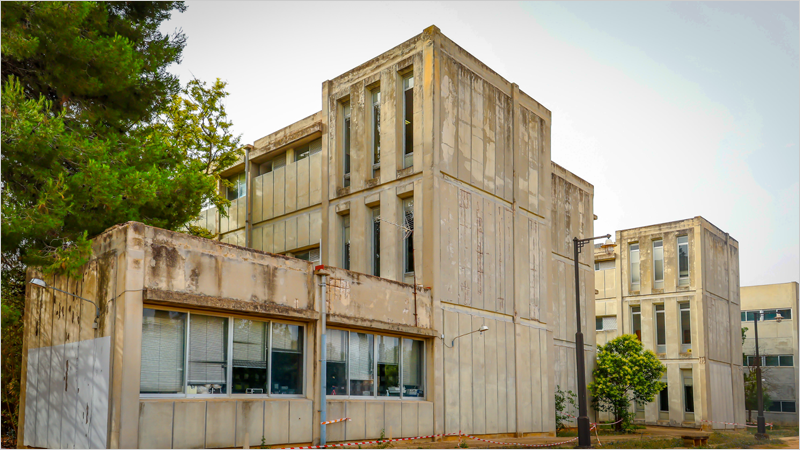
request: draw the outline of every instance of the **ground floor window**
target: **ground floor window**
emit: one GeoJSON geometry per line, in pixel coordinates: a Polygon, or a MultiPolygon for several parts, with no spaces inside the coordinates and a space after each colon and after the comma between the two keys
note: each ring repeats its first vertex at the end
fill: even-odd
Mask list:
{"type": "Polygon", "coordinates": [[[143,312],[142,355],[140,393],[148,395],[199,396],[240,394],[299,395],[303,394],[304,366],[304,326],[271,321],[265,321],[145,308],[143,312]]]}
{"type": "Polygon", "coordinates": [[[395,397],[400,398],[424,398],[424,342],[419,340],[343,330],[327,329],[326,393],[332,396],[348,396],[355,398],[395,397]]]}
{"type": "Polygon", "coordinates": [[[694,421],[694,409],[693,386],[692,370],[682,369],[681,372],[683,380],[684,398],[684,419],[688,421],[694,421]]]}
{"type": "Polygon", "coordinates": [[[778,401],[776,400],[771,402],[768,409],[771,412],[784,412],[795,413],[797,412],[796,405],[796,401],[778,401]]]}

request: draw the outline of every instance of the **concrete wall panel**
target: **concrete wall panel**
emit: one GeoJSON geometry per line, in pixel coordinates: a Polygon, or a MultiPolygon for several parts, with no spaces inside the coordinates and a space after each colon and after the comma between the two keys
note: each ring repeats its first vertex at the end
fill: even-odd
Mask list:
{"type": "MultiPolygon", "coordinates": [[[[345,429],[346,427],[345,422],[338,423],[327,426],[327,439],[332,442],[341,441],[345,440],[345,429]]],[[[334,420],[348,417],[345,410],[346,404],[345,402],[328,402],[328,414],[327,416],[328,420],[334,420]]],[[[346,424],[350,426],[350,423],[346,424]]]]}
{"type": "Polygon", "coordinates": [[[498,419],[498,359],[497,354],[499,349],[497,343],[497,334],[498,336],[497,323],[495,320],[485,319],[483,323],[490,328],[483,333],[485,380],[485,416],[486,426],[484,432],[488,434],[495,434],[499,432],[498,419]]]}
{"type": "Polygon", "coordinates": [[[236,447],[243,447],[246,445],[253,447],[261,445],[261,439],[264,434],[264,400],[258,400],[256,401],[236,401],[236,447]]]}
{"type": "MultiPolygon", "coordinates": [[[[204,448],[206,432],[206,402],[202,401],[182,401],[174,403],[174,419],[172,444],[174,448],[204,448]]],[[[140,443],[140,448],[148,448],[143,446],[140,443]]],[[[143,432],[140,426],[140,434],[143,432]]]]}
{"type": "Polygon", "coordinates": [[[173,416],[174,402],[140,402],[138,448],[172,448],[173,416]]]}
{"type": "Polygon", "coordinates": [[[288,443],[312,442],[312,426],[311,422],[313,414],[313,402],[309,400],[292,400],[290,403],[289,413],[290,411],[289,438],[288,443]]]}
{"type": "MultiPolygon", "coordinates": [[[[482,434],[486,434],[486,399],[487,395],[485,355],[485,338],[482,333],[475,333],[470,336],[471,340],[473,367],[472,375],[473,413],[473,433],[482,434]]],[[[485,324],[485,318],[474,316],[472,318],[472,330],[477,330],[485,324]]]]}
{"type": "MultiPolygon", "coordinates": [[[[296,441],[290,441],[290,401],[285,401],[265,400],[264,419],[264,426],[265,444],[271,445],[287,443],[296,441]]],[[[297,442],[304,442],[301,439],[297,442]]]]}
{"type": "Polygon", "coordinates": [[[385,436],[388,438],[394,438],[401,437],[402,429],[402,406],[401,402],[386,401],[388,402],[384,402],[384,414],[385,419],[384,424],[385,436]]]}
{"type": "MultiPolygon", "coordinates": [[[[473,366],[473,359],[472,350],[468,340],[463,338],[458,341],[456,348],[459,354],[459,369],[460,381],[459,388],[460,392],[459,396],[460,402],[460,430],[467,432],[473,430],[473,386],[471,386],[473,366]]],[[[466,314],[458,314],[458,335],[462,335],[473,331],[471,316],[466,314]]]]}
{"type": "Polygon", "coordinates": [[[297,180],[297,209],[300,210],[309,206],[310,198],[310,158],[305,158],[295,163],[297,180]]]}
{"type": "Polygon", "coordinates": [[[355,440],[362,440],[367,438],[366,433],[367,416],[366,409],[367,403],[362,401],[352,401],[346,403],[346,416],[352,419],[348,422],[346,422],[346,440],[352,441],[355,440]]]}
{"type": "Polygon", "coordinates": [[[385,426],[384,411],[385,413],[384,402],[365,402],[366,410],[366,439],[376,439],[380,437],[381,433],[385,426]]]}
{"type": "Polygon", "coordinates": [[[459,432],[460,423],[460,348],[450,348],[452,339],[459,335],[459,315],[451,311],[444,311],[444,324],[443,331],[445,344],[447,344],[443,350],[444,368],[443,372],[444,376],[443,384],[444,386],[444,400],[445,404],[444,411],[445,433],[459,432]]]}
{"type": "Polygon", "coordinates": [[[418,402],[418,410],[419,408],[418,417],[418,435],[422,436],[426,436],[434,434],[434,406],[433,402],[418,402]]]}
{"type": "Polygon", "coordinates": [[[419,436],[419,402],[402,402],[401,406],[402,426],[401,437],[414,437],[419,436]]]}
{"type": "Polygon", "coordinates": [[[235,446],[236,405],[236,401],[219,401],[215,402],[207,402],[206,417],[206,438],[205,447],[210,448],[226,448],[235,446]]]}

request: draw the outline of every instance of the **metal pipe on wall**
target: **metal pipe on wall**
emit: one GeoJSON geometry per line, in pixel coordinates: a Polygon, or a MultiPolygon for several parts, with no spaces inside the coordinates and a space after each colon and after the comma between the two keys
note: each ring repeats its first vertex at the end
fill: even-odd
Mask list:
{"type": "Polygon", "coordinates": [[[321,353],[321,365],[320,416],[320,445],[322,446],[326,445],[326,425],[323,423],[327,421],[326,383],[327,374],[326,371],[327,350],[326,341],[326,293],[327,289],[326,287],[327,275],[322,273],[321,277],[322,281],[321,286],[321,353]]]}

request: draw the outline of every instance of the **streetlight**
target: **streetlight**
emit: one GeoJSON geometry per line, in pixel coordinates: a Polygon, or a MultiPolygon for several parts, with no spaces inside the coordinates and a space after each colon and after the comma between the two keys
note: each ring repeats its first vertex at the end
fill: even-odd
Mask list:
{"type": "MultiPolygon", "coordinates": [[[[757,324],[760,317],[764,314],[760,311],[754,311],[754,325],[755,341],[756,361],[757,383],[757,403],[758,407],[757,424],[757,432],[754,436],[758,439],[768,439],[769,437],[766,433],[766,425],[763,408],[762,385],[761,360],[758,347],[758,331],[757,324]]],[[[782,321],[782,315],[778,312],[775,319],[778,323],[782,321]]]]}
{"type": "Polygon", "coordinates": [[[98,328],[99,310],[98,305],[92,301],[78,296],[54,287],[48,285],[44,280],[37,278],[32,278],[30,281],[31,284],[44,288],[51,289],[55,290],[93,304],[96,310],[95,319],[92,328],[94,329],[98,328]]]}
{"type": "MultiPolygon", "coordinates": [[[[456,340],[461,337],[478,332],[482,335],[483,332],[488,331],[488,326],[484,325],[477,330],[472,331],[458,336],[453,339],[450,346],[447,346],[449,348],[453,348],[455,341],[456,340]]],[[[446,346],[446,342],[444,342],[445,336],[444,338],[444,334],[443,334],[439,337],[443,340],[443,344],[446,346]]]]}
{"type": "Polygon", "coordinates": [[[576,312],[577,327],[576,338],[576,362],[579,406],[579,416],[577,420],[578,428],[578,448],[591,448],[590,422],[588,417],[586,397],[586,389],[583,334],[581,329],[580,302],[580,292],[579,269],[578,257],[582,247],[586,244],[597,239],[606,238],[607,240],[603,247],[604,249],[613,248],[614,244],[610,242],[611,234],[583,239],[573,238],[575,276],[576,312]]]}

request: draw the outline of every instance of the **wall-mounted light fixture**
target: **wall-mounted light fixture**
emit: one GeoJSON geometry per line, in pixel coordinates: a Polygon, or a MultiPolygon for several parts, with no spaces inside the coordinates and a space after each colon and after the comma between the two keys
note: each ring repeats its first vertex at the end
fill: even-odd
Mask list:
{"type": "Polygon", "coordinates": [[[39,286],[43,288],[52,289],[74,297],[87,302],[92,303],[95,307],[96,312],[95,317],[92,328],[97,330],[98,326],[99,312],[99,308],[97,304],[92,301],[78,296],[54,287],[48,285],[44,280],[37,278],[32,278],[30,281],[31,284],[39,286]]]}
{"type": "Polygon", "coordinates": [[[444,345],[449,348],[453,348],[456,339],[457,339],[464,336],[478,332],[481,333],[481,334],[489,329],[486,325],[482,326],[477,330],[472,331],[468,333],[463,334],[454,338],[452,341],[450,346],[447,346],[445,341],[444,343],[444,335],[443,333],[440,337],[443,341],[444,345]]]}

